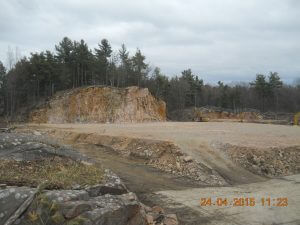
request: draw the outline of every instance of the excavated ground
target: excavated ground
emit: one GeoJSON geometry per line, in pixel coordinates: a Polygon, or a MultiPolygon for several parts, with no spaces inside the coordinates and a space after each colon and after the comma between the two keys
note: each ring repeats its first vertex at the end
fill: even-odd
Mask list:
{"type": "Polygon", "coordinates": [[[300,224],[300,217],[297,212],[300,206],[299,176],[300,154],[300,127],[260,124],[232,123],[212,123],[155,123],[133,124],[57,124],[29,125],[30,129],[38,130],[64,143],[73,145],[76,149],[100,161],[117,173],[126,183],[131,190],[137,193],[144,202],[150,204],[159,204],[171,211],[177,213],[181,224],[228,224],[228,220],[233,224],[300,224]],[[242,197],[254,197],[258,199],[268,196],[274,199],[284,197],[289,198],[289,205],[285,207],[263,207],[259,206],[251,207],[201,207],[199,199],[205,197],[215,198],[219,196],[229,198],[242,197]],[[291,177],[285,175],[297,174],[291,177]]]}

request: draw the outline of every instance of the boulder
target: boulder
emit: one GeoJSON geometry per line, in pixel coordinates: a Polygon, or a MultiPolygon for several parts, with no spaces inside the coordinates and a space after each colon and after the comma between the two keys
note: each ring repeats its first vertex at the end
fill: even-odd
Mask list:
{"type": "Polygon", "coordinates": [[[192,160],[193,160],[191,156],[186,156],[183,158],[184,162],[192,162],[192,160]]]}
{"type": "MultiPolygon", "coordinates": [[[[95,197],[90,197],[86,191],[82,190],[55,190],[49,191],[45,190],[34,199],[21,217],[16,219],[13,224],[30,224],[40,218],[48,222],[47,225],[62,224],[66,222],[73,222],[80,221],[80,224],[85,225],[95,224],[102,225],[146,225],[146,214],[134,193],[131,193],[116,195],[107,194],[95,197]]],[[[0,190],[0,224],[4,224],[10,218],[29,196],[36,192],[36,188],[18,187],[7,187],[6,189],[0,190]]]]}
{"type": "Polygon", "coordinates": [[[34,193],[33,189],[25,187],[8,187],[4,189],[0,189],[0,224],[4,224],[15,212],[26,200],[26,199],[34,193]]]}

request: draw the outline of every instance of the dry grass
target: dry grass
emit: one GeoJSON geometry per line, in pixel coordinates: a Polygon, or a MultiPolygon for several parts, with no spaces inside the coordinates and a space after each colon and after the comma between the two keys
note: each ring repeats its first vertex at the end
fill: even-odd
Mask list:
{"type": "Polygon", "coordinates": [[[0,183],[4,183],[10,185],[14,185],[19,186],[24,185],[28,186],[35,187],[42,183],[46,183],[46,189],[69,189],[76,185],[92,185],[100,183],[102,179],[104,174],[103,170],[92,165],[88,165],[65,158],[56,157],[53,159],[48,159],[36,161],[22,161],[4,160],[0,160],[0,183]]]}

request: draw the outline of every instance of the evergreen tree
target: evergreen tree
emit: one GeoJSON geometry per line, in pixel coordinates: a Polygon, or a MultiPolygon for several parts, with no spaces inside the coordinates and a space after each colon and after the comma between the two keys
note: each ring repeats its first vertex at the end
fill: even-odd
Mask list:
{"type": "Polygon", "coordinates": [[[279,89],[282,88],[283,84],[283,83],[280,78],[278,73],[276,72],[270,72],[268,79],[269,79],[269,89],[270,95],[273,99],[273,100],[275,107],[276,115],[277,117],[278,105],[278,99],[279,89]]]}
{"type": "Polygon", "coordinates": [[[268,98],[269,90],[269,86],[267,81],[265,75],[261,74],[257,74],[256,76],[256,80],[254,82],[250,83],[253,86],[259,97],[261,102],[261,109],[264,113],[265,107],[265,100],[267,96],[268,98]]]}
{"type": "Polygon", "coordinates": [[[118,87],[121,82],[122,84],[122,86],[129,86],[130,84],[129,78],[129,74],[131,71],[131,65],[129,57],[129,53],[127,50],[126,46],[123,43],[120,50],[119,48],[118,54],[119,52],[120,62],[120,74],[118,78],[118,87]]]}
{"type": "Polygon", "coordinates": [[[138,48],[135,54],[132,58],[133,65],[134,69],[135,79],[135,83],[133,83],[139,87],[140,87],[141,83],[145,78],[146,80],[147,74],[147,70],[148,66],[145,62],[145,57],[138,48]]]}
{"type": "Polygon", "coordinates": [[[0,88],[2,88],[4,84],[4,82],[6,75],[6,69],[1,61],[0,62],[0,88]]]}
{"type": "Polygon", "coordinates": [[[98,44],[98,50],[96,47],[95,50],[97,60],[98,68],[98,72],[99,78],[98,76],[99,81],[108,85],[108,76],[109,58],[111,57],[112,49],[107,39],[102,39],[100,44],[98,44]]]}
{"type": "Polygon", "coordinates": [[[189,91],[187,92],[186,101],[186,106],[188,107],[192,106],[196,107],[198,106],[197,101],[199,101],[201,90],[201,89],[203,85],[203,80],[199,79],[198,76],[196,76],[193,74],[191,69],[187,69],[182,72],[182,79],[186,81],[188,83],[189,87],[189,91]]]}
{"type": "Polygon", "coordinates": [[[291,112],[300,111],[300,87],[296,81],[294,86],[283,84],[278,73],[272,72],[267,76],[258,73],[254,82],[247,84],[227,85],[220,81],[217,85],[204,84],[202,79],[192,73],[191,69],[184,70],[179,76],[171,78],[163,74],[157,66],[153,71],[152,76],[148,78],[149,68],[145,57],[138,48],[132,57],[124,44],[114,53],[108,41],[103,39],[93,53],[84,40],[74,41],[65,36],[55,47],[55,53],[49,51],[32,53],[28,58],[13,60],[9,63],[10,68],[7,72],[0,61],[0,105],[7,115],[13,116],[21,106],[36,104],[38,100],[43,100],[52,95],[57,91],[92,84],[103,84],[120,87],[135,85],[142,87],[148,87],[152,94],[158,98],[166,101],[168,113],[172,111],[181,111],[187,107],[193,106],[197,107],[209,105],[231,108],[235,111],[242,110],[246,108],[259,108],[263,111],[267,110],[291,112]]]}
{"type": "Polygon", "coordinates": [[[169,89],[169,78],[162,74],[159,67],[155,67],[153,74],[151,79],[154,81],[152,86],[150,85],[148,85],[150,89],[154,94],[156,98],[166,100],[169,89]]]}
{"type": "Polygon", "coordinates": [[[81,42],[74,42],[74,54],[73,52],[76,70],[76,86],[88,85],[88,70],[91,65],[91,59],[93,56],[84,40],[79,41],[81,42]]]}
{"type": "Polygon", "coordinates": [[[62,76],[61,82],[62,82],[61,86],[67,88],[76,87],[76,79],[74,65],[74,45],[72,41],[67,37],[64,37],[62,41],[57,45],[55,46],[56,52],[56,56],[62,67],[62,73],[61,78],[62,76]]]}

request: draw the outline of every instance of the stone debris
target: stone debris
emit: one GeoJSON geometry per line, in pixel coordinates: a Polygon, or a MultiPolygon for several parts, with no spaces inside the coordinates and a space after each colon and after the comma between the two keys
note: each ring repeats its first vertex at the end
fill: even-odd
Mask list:
{"type": "Polygon", "coordinates": [[[234,162],[252,172],[256,174],[268,177],[278,177],[291,175],[296,174],[300,172],[300,147],[298,146],[284,147],[286,148],[275,147],[268,149],[258,149],[247,147],[235,146],[227,144],[222,146],[222,150],[226,152],[226,153],[234,162]]]}
{"type": "MultiPolygon", "coordinates": [[[[192,162],[192,157],[191,156],[187,156],[183,158],[184,162],[192,162]]],[[[179,163],[179,165],[180,165],[180,164],[179,163]]]]}
{"type": "Polygon", "coordinates": [[[210,120],[221,119],[233,119],[249,121],[258,121],[263,119],[263,115],[257,110],[251,109],[244,109],[243,111],[239,112],[235,112],[231,109],[227,109],[219,107],[210,106],[206,106],[204,107],[193,107],[182,110],[178,110],[171,112],[169,116],[172,120],[179,121],[188,121],[205,122],[210,120]]]}
{"type": "Polygon", "coordinates": [[[33,134],[38,136],[42,135],[40,132],[36,131],[34,131],[33,134]]]}
{"type": "Polygon", "coordinates": [[[83,134],[74,133],[70,131],[52,130],[48,130],[48,135],[61,139],[64,141],[68,140],[72,141],[76,136],[76,143],[82,143],[100,145],[118,153],[125,157],[136,158],[140,160],[144,160],[144,163],[150,166],[179,177],[186,177],[198,182],[202,185],[215,185],[220,186],[227,185],[226,180],[214,170],[195,160],[190,156],[183,153],[180,148],[171,142],[154,140],[130,138],[126,137],[108,136],[104,135],[92,134],[87,135],[83,134]]]}
{"type": "Polygon", "coordinates": [[[176,214],[165,214],[164,210],[160,207],[159,206],[155,206],[147,210],[146,219],[148,225],[177,225],[179,224],[178,221],[176,214]]]}

